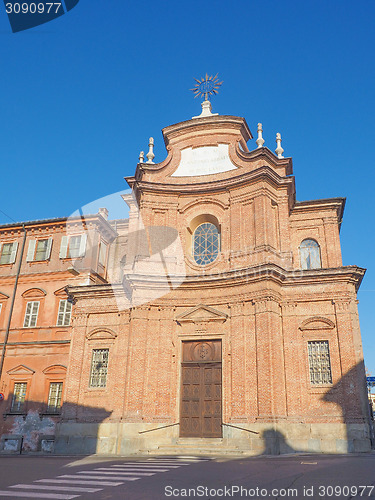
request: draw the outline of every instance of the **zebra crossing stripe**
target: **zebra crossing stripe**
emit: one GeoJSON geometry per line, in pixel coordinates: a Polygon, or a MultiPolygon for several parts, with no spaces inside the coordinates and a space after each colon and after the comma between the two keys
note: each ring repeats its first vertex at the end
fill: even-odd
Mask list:
{"type": "MultiPolygon", "coordinates": [[[[117,467],[138,466],[147,468],[149,467],[160,468],[158,467],[164,468],[162,467],[174,468],[178,468],[181,466],[179,465],[165,463],[161,464],[158,463],[156,464],[137,462],[133,462],[135,463],[128,463],[121,465],[115,465],[112,467],[117,467]]],[[[189,464],[182,464],[185,465],[191,465],[189,464]]]]}
{"type": "Polygon", "coordinates": [[[9,491],[0,491],[0,496],[6,497],[27,498],[49,499],[60,500],[70,500],[74,498],[77,498],[81,495],[68,495],[48,493],[32,492],[9,491]]]}
{"type": "MultiPolygon", "coordinates": [[[[109,477],[105,476],[100,476],[96,475],[92,477],[88,475],[89,476],[83,476],[85,475],[80,476],[74,475],[60,475],[62,476],[58,476],[58,478],[65,479],[65,478],[80,479],[89,479],[87,480],[95,479],[96,481],[103,480],[105,481],[112,480],[118,481],[116,480],[125,481],[131,481],[139,479],[138,477],[131,477],[113,476],[109,477]]],[[[83,474],[87,474],[84,471],[83,474]]]]}
{"type": "MultiPolygon", "coordinates": [[[[34,482],[49,483],[57,483],[70,485],[75,484],[89,485],[108,486],[118,486],[124,483],[122,482],[101,481],[89,480],[84,480],[84,478],[80,478],[78,477],[79,478],[74,480],[70,479],[71,480],[65,479],[43,479],[34,481],[34,482]]],[[[76,478],[77,478],[77,476],[72,476],[76,478]]],[[[110,478],[105,478],[108,479],[110,478]]]]}
{"type": "Polygon", "coordinates": [[[49,485],[47,486],[31,484],[16,484],[18,485],[13,485],[9,488],[30,489],[45,490],[52,491],[50,490],[61,491],[70,491],[81,492],[94,493],[100,491],[102,491],[102,488],[93,488],[77,487],[59,486],[55,486],[49,485]]]}
{"type": "MultiPolygon", "coordinates": [[[[108,469],[102,470],[104,469],[97,469],[94,471],[86,471],[85,473],[87,474],[92,474],[99,475],[97,474],[107,475],[111,476],[116,474],[120,476],[126,475],[130,475],[135,476],[133,475],[140,476],[152,476],[156,474],[157,473],[151,472],[152,473],[146,472],[138,472],[135,474],[132,472],[118,470],[108,469]],[[96,472],[96,470],[100,470],[100,472],[96,472]]],[[[83,471],[79,472],[77,473],[84,473],[83,471]]],[[[111,480],[111,477],[107,478],[111,480]]]]}
{"type": "Polygon", "coordinates": [[[170,470],[168,469],[153,469],[155,468],[149,469],[148,468],[146,469],[132,466],[126,467],[128,466],[124,466],[120,468],[122,469],[117,469],[115,470],[129,471],[138,472],[136,471],[143,472],[141,471],[154,472],[167,472],[170,470]]]}

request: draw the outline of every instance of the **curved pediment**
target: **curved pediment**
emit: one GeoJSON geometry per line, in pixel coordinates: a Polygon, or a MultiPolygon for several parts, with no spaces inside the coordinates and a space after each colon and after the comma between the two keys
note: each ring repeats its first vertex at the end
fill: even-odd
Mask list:
{"type": "Polygon", "coordinates": [[[26,290],[22,295],[23,298],[41,298],[45,296],[46,296],[46,291],[42,290],[44,289],[36,288],[31,288],[33,289],[26,290]]]}
{"type": "Polygon", "coordinates": [[[306,330],[322,330],[331,329],[335,328],[335,324],[330,320],[328,318],[320,317],[316,316],[308,319],[303,322],[299,328],[303,331],[306,330]]]}
{"type": "Polygon", "coordinates": [[[47,375],[51,375],[66,374],[67,370],[67,367],[63,365],[52,365],[43,370],[43,373],[47,375]]]}
{"type": "Polygon", "coordinates": [[[107,328],[97,328],[89,332],[86,336],[87,340],[114,340],[117,336],[117,334],[111,330],[107,328]]]}
{"type": "Polygon", "coordinates": [[[186,311],[176,317],[176,321],[179,323],[188,322],[196,323],[194,322],[223,322],[227,320],[228,315],[209,306],[199,305],[186,311]]]}

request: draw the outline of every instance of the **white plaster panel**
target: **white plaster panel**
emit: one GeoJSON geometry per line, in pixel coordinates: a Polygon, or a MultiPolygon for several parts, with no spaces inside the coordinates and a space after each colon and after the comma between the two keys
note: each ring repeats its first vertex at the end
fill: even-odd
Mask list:
{"type": "Polygon", "coordinates": [[[205,146],[192,149],[191,147],[181,150],[181,161],[176,171],[171,175],[176,177],[189,176],[195,176],[210,175],[233,170],[237,168],[232,162],[229,157],[229,144],[220,144],[217,146],[205,146]]]}

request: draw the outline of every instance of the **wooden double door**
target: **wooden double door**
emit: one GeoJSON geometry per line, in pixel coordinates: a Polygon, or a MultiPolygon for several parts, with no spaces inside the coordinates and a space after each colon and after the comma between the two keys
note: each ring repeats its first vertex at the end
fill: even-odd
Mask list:
{"type": "Polygon", "coordinates": [[[222,376],[221,353],[221,341],[183,342],[183,354],[181,383],[180,437],[222,437],[222,376]]]}

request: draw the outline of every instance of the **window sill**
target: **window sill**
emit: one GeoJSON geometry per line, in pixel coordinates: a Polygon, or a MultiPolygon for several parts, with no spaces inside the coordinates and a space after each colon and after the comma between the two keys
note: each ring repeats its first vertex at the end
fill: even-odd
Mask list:
{"type": "Polygon", "coordinates": [[[21,416],[25,421],[27,414],[26,412],[17,412],[7,411],[9,412],[4,412],[3,415],[4,420],[6,420],[7,417],[14,416],[21,416]]]}
{"type": "Polygon", "coordinates": [[[319,394],[326,393],[328,389],[329,390],[336,390],[336,389],[333,384],[325,384],[327,385],[310,386],[309,391],[311,393],[319,394]]]}

